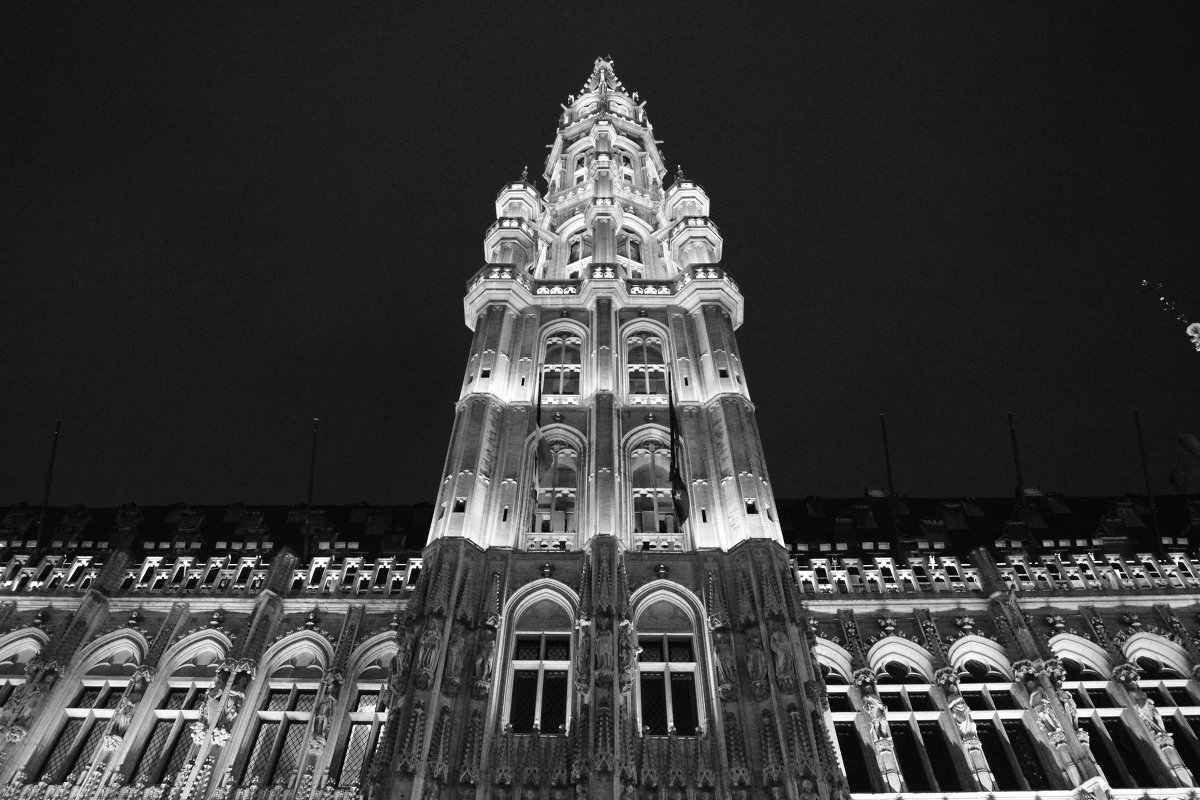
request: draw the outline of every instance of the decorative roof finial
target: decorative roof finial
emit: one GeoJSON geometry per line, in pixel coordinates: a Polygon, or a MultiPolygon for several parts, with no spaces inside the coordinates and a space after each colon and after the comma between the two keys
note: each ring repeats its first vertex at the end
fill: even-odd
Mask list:
{"type": "Polygon", "coordinates": [[[681,166],[677,164],[677,168],[676,170],[675,177],[676,181],[684,180],[685,176],[681,166]]]}
{"type": "Polygon", "coordinates": [[[521,178],[523,182],[528,182],[528,169],[527,165],[522,168],[521,178]]]}

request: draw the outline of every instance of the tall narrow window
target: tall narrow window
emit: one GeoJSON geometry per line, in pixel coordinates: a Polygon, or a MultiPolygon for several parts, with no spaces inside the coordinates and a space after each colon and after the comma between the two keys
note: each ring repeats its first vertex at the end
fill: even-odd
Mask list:
{"type": "Polygon", "coordinates": [[[542,733],[555,733],[567,726],[569,711],[569,673],[571,661],[571,619],[564,609],[549,600],[543,600],[524,612],[518,622],[511,665],[509,716],[508,720],[514,733],[531,733],[535,727],[542,733]]]}
{"type": "Polygon", "coordinates": [[[32,774],[41,782],[60,785],[70,775],[82,776],[98,752],[107,727],[128,683],[128,676],[136,667],[135,655],[130,651],[123,651],[109,658],[107,663],[94,665],[83,679],[74,697],[61,713],[66,717],[39,771],[32,774]]]}
{"type": "Polygon", "coordinates": [[[135,781],[150,785],[170,782],[171,777],[183,769],[192,742],[188,732],[188,727],[199,720],[207,689],[212,685],[212,680],[196,680],[186,676],[191,670],[186,668],[168,678],[168,689],[157,705],[154,715],[154,723],[137,763],[135,781]]]}
{"type": "Polygon", "coordinates": [[[627,228],[621,230],[618,240],[617,247],[618,255],[638,263],[642,263],[642,241],[640,236],[635,232],[627,228]]]}
{"type": "Polygon", "coordinates": [[[576,502],[578,490],[578,451],[562,441],[553,441],[538,448],[538,483],[536,493],[536,506],[533,517],[532,533],[574,533],[576,529],[576,502]]]}
{"type": "Polygon", "coordinates": [[[661,337],[649,331],[639,331],[627,338],[628,391],[637,403],[639,398],[644,402],[666,402],[666,368],[663,349],[663,341],[661,337]]]}
{"type": "Polygon", "coordinates": [[[307,724],[315,705],[321,671],[308,653],[298,653],[292,662],[278,670],[269,678],[267,691],[263,692],[256,712],[257,724],[251,752],[242,781],[243,786],[255,783],[260,786],[287,786],[294,780],[301,762],[302,748],[307,724]]]}
{"type": "Polygon", "coordinates": [[[592,242],[590,237],[582,233],[578,233],[570,237],[568,244],[569,248],[568,259],[568,263],[573,263],[592,256],[592,242]]]}
{"type": "Polygon", "coordinates": [[[673,728],[679,735],[693,735],[698,724],[696,674],[697,668],[693,640],[690,635],[656,635],[642,635],[639,639],[641,651],[638,657],[641,725],[650,735],[667,735],[673,728]]]}
{"type": "Polygon", "coordinates": [[[634,521],[634,532],[639,533],[675,533],[678,529],[671,496],[670,465],[670,450],[663,441],[647,440],[634,448],[631,454],[630,475],[634,521]]]}
{"type": "Polygon", "coordinates": [[[542,395],[546,396],[579,395],[580,389],[582,339],[572,332],[563,330],[553,333],[547,337],[543,367],[542,395]]]}
{"type": "Polygon", "coordinates": [[[343,687],[343,692],[352,691],[348,707],[349,724],[344,730],[344,746],[340,751],[341,757],[335,761],[337,785],[341,788],[357,788],[364,785],[366,773],[370,768],[370,757],[382,736],[387,716],[387,703],[393,699],[383,690],[387,677],[386,660],[380,660],[367,667],[359,676],[355,685],[343,687]]]}

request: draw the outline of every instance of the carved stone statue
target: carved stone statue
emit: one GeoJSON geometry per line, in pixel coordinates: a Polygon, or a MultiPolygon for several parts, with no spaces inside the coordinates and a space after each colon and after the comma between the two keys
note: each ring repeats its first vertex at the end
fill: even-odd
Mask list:
{"type": "Polygon", "coordinates": [[[949,703],[949,710],[954,721],[959,730],[962,740],[968,744],[974,743],[978,745],[979,739],[976,724],[971,716],[970,709],[966,702],[961,696],[957,696],[949,703]]]}
{"type": "Polygon", "coordinates": [[[601,629],[596,638],[595,666],[598,677],[605,678],[611,675],[613,670],[613,635],[610,628],[611,623],[605,624],[606,620],[601,620],[601,629]]]}
{"type": "Polygon", "coordinates": [[[435,666],[435,658],[441,642],[441,632],[436,618],[431,618],[421,636],[418,663],[420,669],[432,671],[435,666]]]}
{"type": "Polygon", "coordinates": [[[449,676],[460,676],[464,662],[465,652],[465,637],[461,629],[456,629],[452,636],[447,649],[446,671],[449,676]]]}
{"type": "Polygon", "coordinates": [[[637,655],[641,650],[636,641],[636,635],[631,621],[627,619],[622,619],[619,624],[619,649],[620,683],[622,691],[627,691],[632,685],[636,672],[637,655]]]}
{"type": "Polygon", "coordinates": [[[1130,694],[1134,702],[1135,709],[1139,717],[1144,721],[1156,738],[1167,734],[1161,714],[1156,707],[1154,701],[1139,687],[1131,690],[1130,694]]]}
{"type": "Polygon", "coordinates": [[[1056,740],[1063,735],[1061,725],[1055,716],[1049,700],[1042,688],[1038,687],[1030,694],[1030,701],[1038,721],[1045,732],[1052,740],[1056,740]]]}
{"type": "Polygon", "coordinates": [[[720,691],[723,699],[727,700],[732,696],[736,682],[736,670],[733,649],[728,634],[720,633],[715,636],[716,650],[715,664],[720,691]]]}
{"type": "Polygon", "coordinates": [[[781,675],[791,675],[794,670],[794,658],[790,641],[784,631],[776,628],[770,635],[770,645],[774,658],[776,672],[781,675]]]}
{"type": "Polygon", "coordinates": [[[863,699],[863,709],[867,714],[873,741],[890,740],[891,734],[886,715],[886,706],[878,697],[872,694],[864,694],[863,699]]]}
{"type": "Polygon", "coordinates": [[[493,659],[496,645],[495,640],[495,633],[489,628],[484,628],[481,634],[479,649],[474,662],[474,673],[477,680],[487,682],[492,679],[493,671],[493,659]]]}

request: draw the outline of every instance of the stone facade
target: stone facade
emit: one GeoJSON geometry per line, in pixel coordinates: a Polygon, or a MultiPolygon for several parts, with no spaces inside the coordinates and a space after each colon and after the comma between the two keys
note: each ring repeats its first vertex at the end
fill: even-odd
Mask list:
{"type": "Polygon", "coordinates": [[[579,95],[568,98],[545,166],[545,194],[523,177],[502,188],[485,242],[486,266],[469,281],[463,309],[474,336],[433,508],[153,509],[11,509],[0,524],[4,552],[0,593],[0,798],[235,798],[242,800],[409,798],[680,800],[868,796],[1191,797],[1200,760],[1198,504],[1175,498],[1150,507],[1133,497],[1096,505],[1025,489],[1015,501],[916,501],[869,491],[861,501],[775,500],[734,335],[744,313],[740,289],[720,265],[722,244],[701,186],[677,172],[670,183],[643,105],[599,58],[579,95]]]}

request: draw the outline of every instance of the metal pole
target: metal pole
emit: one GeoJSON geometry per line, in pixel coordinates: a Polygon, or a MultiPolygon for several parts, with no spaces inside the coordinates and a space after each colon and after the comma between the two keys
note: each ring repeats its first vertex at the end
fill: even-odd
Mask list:
{"type": "Polygon", "coordinates": [[[1155,549],[1161,556],[1163,553],[1163,544],[1160,532],[1155,498],[1152,488],[1142,426],[1140,419],[1140,413],[1138,409],[1133,410],[1145,487],[1149,502],[1152,520],[1152,528],[1155,538],[1155,549]]]}
{"type": "Polygon", "coordinates": [[[884,452],[889,495],[894,497],[896,495],[894,486],[892,464],[891,460],[888,433],[885,414],[879,414],[882,434],[882,440],[884,452]]]}
{"type": "Polygon", "coordinates": [[[1020,499],[1022,518],[1025,528],[1027,540],[1032,543],[1032,534],[1030,529],[1025,487],[1021,463],[1013,413],[1007,412],[1008,422],[1018,485],[1018,495],[1020,499]]]}
{"type": "Polygon", "coordinates": [[[311,514],[314,493],[315,475],[315,469],[317,450],[317,442],[319,419],[313,418],[312,439],[310,461],[310,469],[307,506],[308,504],[308,513],[311,514]]]}
{"type": "Polygon", "coordinates": [[[49,503],[56,458],[57,447],[60,435],[61,419],[57,419],[55,425],[42,502],[38,520],[38,531],[39,547],[42,546],[42,538],[44,531],[44,523],[46,511],[49,503]]]}

